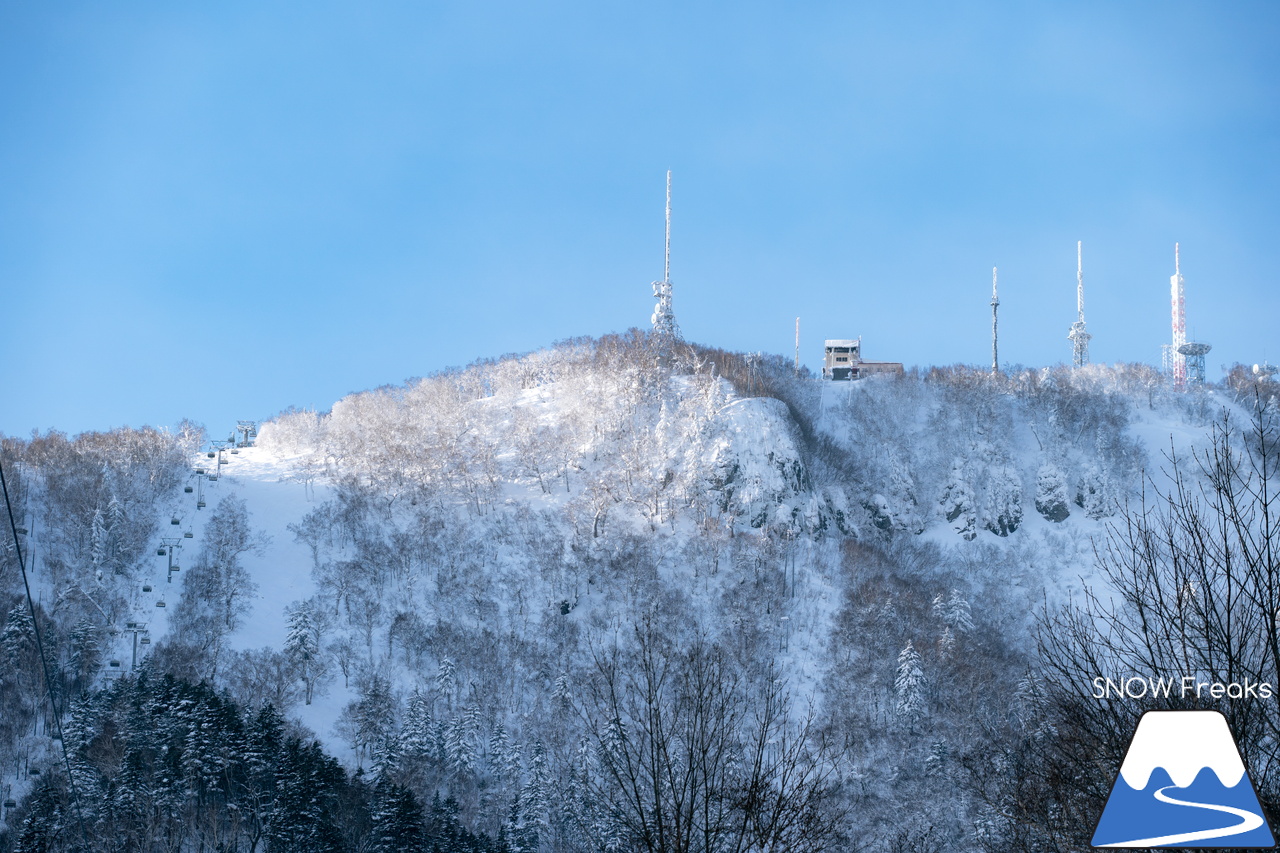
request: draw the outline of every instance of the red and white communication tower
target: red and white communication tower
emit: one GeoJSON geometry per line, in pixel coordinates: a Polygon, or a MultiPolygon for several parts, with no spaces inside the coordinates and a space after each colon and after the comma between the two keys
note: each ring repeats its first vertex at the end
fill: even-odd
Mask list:
{"type": "Polygon", "coordinates": [[[1184,279],[1180,272],[1179,245],[1175,242],[1175,272],[1171,279],[1172,329],[1172,343],[1168,353],[1167,369],[1172,374],[1175,388],[1183,388],[1186,383],[1186,356],[1179,350],[1186,342],[1185,291],[1184,279]]]}

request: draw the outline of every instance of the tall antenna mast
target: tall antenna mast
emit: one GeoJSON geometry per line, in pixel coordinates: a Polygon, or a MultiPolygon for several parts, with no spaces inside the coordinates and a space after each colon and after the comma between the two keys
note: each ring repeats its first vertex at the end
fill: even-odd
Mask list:
{"type": "Polygon", "coordinates": [[[1067,337],[1073,344],[1073,366],[1078,368],[1089,363],[1088,343],[1092,336],[1086,329],[1083,305],[1082,248],[1082,241],[1077,242],[1077,307],[1078,315],[1077,319],[1071,326],[1067,337]]]}
{"type": "Polygon", "coordinates": [[[1175,272],[1171,279],[1172,327],[1172,341],[1170,353],[1170,365],[1176,389],[1184,387],[1186,382],[1186,356],[1179,350],[1186,342],[1185,297],[1185,283],[1180,271],[1180,257],[1179,244],[1175,243],[1175,272]]]}
{"type": "Polygon", "coordinates": [[[668,170],[666,176],[666,196],[665,219],[665,242],[664,265],[664,281],[670,283],[670,245],[671,223],[671,171],[668,170]]]}
{"type": "Polygon", "coordinates": [[[1083,302],[1082,254],[1082,241],[1078,241],[1077,248],[1077,298],[1078,320],[1084,321],[1083,302]]]}
{"type": "Polygon", "coordinates": [[[991,304],[992,310],[992,365],[991,372],[994,374],[998,372],[998,331],[997,312],[999,303],[997,291],[997,268],[993,267],[993,288],[991,304]]]}
{"type": "Polygon", "coordinates": [[[795,360],[794,371],[796,376],[798,376],[800,367],[800,317],[797,316],[795,326],[795,360]]]}
{"type": "Polygon", "coordinates": [[[680,336],[675,320],[672,304],[672,284],[670,278],[671,187],[671,171],[668,169],[666,187],[664,280],[652,282],[653,294],[658,300],[651,318],[659,359],[665,363],[669,363],[674,343],[680,336]]]}

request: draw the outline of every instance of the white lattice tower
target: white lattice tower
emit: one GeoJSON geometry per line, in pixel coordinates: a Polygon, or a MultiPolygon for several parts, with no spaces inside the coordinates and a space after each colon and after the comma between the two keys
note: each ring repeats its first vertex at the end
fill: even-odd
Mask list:
{"type": "Polygon", "coordinates": [[[1180,260],[1179,245],[1175,242],[1175,273],[1171,278],[1172,328],[1172,341],[1170,355],[1170,362],[1175,388],[1184,388],[1186,381],[1186,356],[1179,350],[1186,342],[1185,291],[1185,283],[1180,271],[1180,260]]]}
{"type": "Polygon", "coordinates": [[[1071,326],[1067,337],[1073,343],[1073,367],[1080,367],[1089,363],[1088,343],[1092,336],[1086,329],[1083,306],[1082,247],[1082,241],[1078,241],[1077,248],[1077,307],[1078,315],[1077,319],[1071,326]]]}
{"type": "Polygon", "coordinates": [[[680,337],[672,305],[672,284],[670,278],[671,191],[671,171],[668,169],[666,188],[666,216],[664,274],[663,280],[653,282],[653,294],[657,300],[651,320],[660,357],[670,357],[673,344],[680,337]]]}
{"type": "Polygon", "coordinates": [[[997,313],[999,302],[997,288],[997,268],[993,266],[993,288],[991,304],[992,310],[992,367],[991,369],[993,374],[998,372],[998,326],[997,313]]]}

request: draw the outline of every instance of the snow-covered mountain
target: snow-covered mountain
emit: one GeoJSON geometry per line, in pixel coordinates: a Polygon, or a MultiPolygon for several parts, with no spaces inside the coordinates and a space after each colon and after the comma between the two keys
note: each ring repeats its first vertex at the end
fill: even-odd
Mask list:
{"type": "MultiPolygon", "coordinates": [[[[1093,541],[1147,474],[1158,477],[1163,449],[1201,446],[1224,397],[1174,394],[1145,368],[1096,366],[995,376],[959,367],[837,385],[794,375],[787,363],[692,347],[676,372],[657,368],[642,335],[576,341],[342,399],[328,413],[288,412],[262,424],[256,445],[210,459],[199,433],[5,439],[6,467],[21,472],[20,501],[32,524],[33,576],[70,696],[133,670],[136,638],[139,661],[193,681],[209,680],[249,709],[269,703],[306,725],[348,767],[407,786],[425,803],[437,791],[454,798],[464,823],[495,838],[535,837],[539,849],[586,849],[623,830],[598,813],[593,781],[607,766],[601,732],[618,708],[603,700],[614,654],[634,663],[655,636],[674,673],[683,650],[712,649],[754,718],[774,683],[785,687],[784,710],[769,733],[821,735],[833,798],[857,815],[842,824],[861,838],[889,838],[904,805],[951,787],[990,729],[1041,701],[1024,675],[1031,663],[1033,614],[1046,602],[1067,601],[1094,578],[1093,541]]],[[[5,735],[5,783],[17,794],[30,787],[29,767],[53,756],[33,682],[9,682],[12,707],[30,720],[5,735]]],[[[956,843],[970,835],[979,802],[929,812],[929,823],[956,843]]],[[[10,635],[20,636],[18,587],[7,573],[10,635]]]]}

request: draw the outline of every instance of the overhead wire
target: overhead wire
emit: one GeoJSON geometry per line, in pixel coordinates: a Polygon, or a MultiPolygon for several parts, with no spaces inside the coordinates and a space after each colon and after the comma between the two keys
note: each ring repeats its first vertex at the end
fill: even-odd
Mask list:
{"type": "Polygon", "coordinates": [[[45,651],[26,566],[23,558],[17,525],[4,472],[3,459],[0,454],[0,490],[3,494],[15,551],[24,587],[25,594],[32,622],[34,638],[41,663],[45,688],[53,717],[58,740],[61,745],[62,756],[85,850],[91,849],[79,794],[72,771],[63,730],[61,712],[52,688],[49,663],[45,651]]]}

